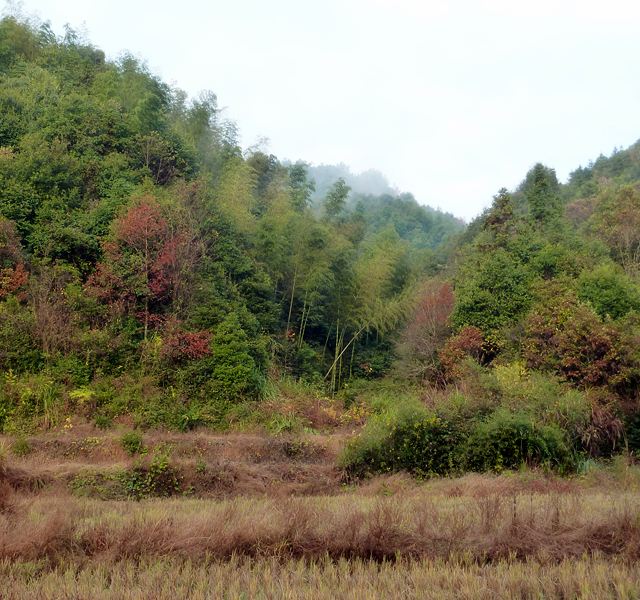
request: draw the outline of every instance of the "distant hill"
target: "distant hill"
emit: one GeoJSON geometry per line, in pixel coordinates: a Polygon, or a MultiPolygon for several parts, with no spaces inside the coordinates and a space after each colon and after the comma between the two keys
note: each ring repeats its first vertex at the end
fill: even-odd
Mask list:
{"type": "Polygon", "coordinates": [[[341,178],[351,189],[347,202],[347,210],[352,213],[360,213],[367,224],[370,231],[377,232],[392,226],[400,237],[418,248],[434,248],[443,242],[447,237],[464,229],[464,222],[450,214],[418,203],[411,193],[402,193],[393,187],[380,171],[373,169],[354,174],[346,164],[308,166],[309,177],[315,184],[315,190],[310,198],[316,207],[320,207],[331,187],[341,178]]]}
{"type": "Polygon", "coordinates": [[[359,194],[376,196],[381,195],[396,195],[400,192],[390,184],[384,174],[375,169],[369,169],[355,175],[345,163],[334,165],[326,165],[308,166],[309,177],[315,182],[315,190],[312,196],[312,200],[317,201],[323,199],[330,188],[341,177],[351,189],[354,194],[359,194]]]}

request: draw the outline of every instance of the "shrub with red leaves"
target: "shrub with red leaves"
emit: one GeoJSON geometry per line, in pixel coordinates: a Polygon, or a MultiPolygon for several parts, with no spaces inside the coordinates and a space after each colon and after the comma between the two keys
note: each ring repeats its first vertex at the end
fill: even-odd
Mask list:
{"type": "Polygon", "coordinates": [[[438,356],[442,372],[446,380],[451,381],[458,379],[464,375],[462,365],[466,359],[471,358],[479,361],[483,359],[485,340],[482,332],[479,328],[472,326],[465,326],[460,330],[458,334],[450,338],[442,349],[438,354],[438,356]]]}
{"type": "Polygon", "coordinates": [[[193,360],[203,358],[211,354],[211,332],[206,330],[194,332],[188,332],[173,328],[164,339],[162,353],[164,358],[172,361],[193,360]]]}
{"type": "Polygon", "coordinates": [[[591,308],[582,304],[572,295],[566,294],[535,307],[525,321],[525,337],[523,347],[524,356],[530,368],[554,371],[566,380],[585,387],[592,386],[602,386],[618,381],[625,362],[619,332],[611,325],[603,323],[591,308]]]}
{"type": "Polygon", "coordinates": [[[20,241],[14,223],[7,219],[0,218],[0,300],[6,298],[8,295],[17,293],[25,286],[29,278],[29,274],[24,265],[20,241]]]}
{"type": "Polygon", "coordinates": [[[6,298],[8,295],[17,293],[26,285],[29,275],[23,263],[21,262],[14,267],[9,267],[0,269],[0,300],[6,298]]]}

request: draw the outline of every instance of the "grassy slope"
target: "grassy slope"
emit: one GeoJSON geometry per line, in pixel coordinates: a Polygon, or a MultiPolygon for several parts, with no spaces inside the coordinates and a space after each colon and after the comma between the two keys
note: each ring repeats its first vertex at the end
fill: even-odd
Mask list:
{"type": "Polygon", "coordinates": [[[29,438],[30,453],[14,457],[7,437],[0,486],[0,578],[4,581],[2,598],[178,598],[230,598],[417,598],[638,597],[640,545],[640,472],[621,461],[607,470],[600,469],[579,478],[563,479],[529,471],[498,476],[476,475],[418,483],[403,475],[377,478],[356,486],[342,484],[334,459],[345,438],[344,433],[271,436],[264,434],[147,434],[143,440],[150,456],[160,450],[168,452],[185,485],[176,496],[135,501],[101,500],[92,486],[75,484],[89,473],[132,469],[141,459],[125,454],[117,435],[77,430],[29,438]]]}

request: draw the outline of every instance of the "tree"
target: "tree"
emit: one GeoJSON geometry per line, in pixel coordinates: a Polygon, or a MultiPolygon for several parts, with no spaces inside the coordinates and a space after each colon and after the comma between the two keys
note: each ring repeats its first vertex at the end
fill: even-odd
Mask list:
{"type": "Polygon", "coordinates": [[[346,206],[347,199],[350,191],[350,187],[346,185],[344,179],[340,178],[330,187],[324,201],[324,209],[327,220],[334,221],[342,214],[346,206]]]}
{"type": "Polygon", "coordinates": [[[484,223],[484,228],[490,232],[498,242],[504,244],[513,231],[514,209],[513,201],[511,195],[505,188],[501,188],[498,193],[494,198],[491,208],[485,218],[484,223]]]}
{"type": "Polygon", "coordinates": [[[482,331],[490,345],[497,349],[501,346],[504,340],[504,328],[514,325],[529,309],[532,299],[532,275],[528,265],[522,263],[517,256],[502,248],[498,248],[489,253],[473,253],[461,267],[456,279],[455,291],[456,295],[456,303],[451,320],[455,327],[474,326],[482,331]]]}
{"type": "Polygon", "coordinates": [[[324,379],[331,377],[331,386],[334,391],[340,386],[342,373],[343,357],[347,351],[351,349],[350,367],[353,362],[357,342],[361,335],[367,332],[375,333],[377,337],[394,329],[406,314],[412,294],[415,281],[406,261],[407,243],[401,240],[395,231],[390,227],[366,242],[360,249],[357,258],[350,267],[350,277],[343,288],[336,286],[338,293],[333,297],[336,304],[334,332],[335,336],[334,359],[324,379]]]}
{"type": "Polygon", "coordinates": [[[546,167],[538,162],[528,173],[524,184],[525,192],[529,207],[529,213],[534,222],[541,226],[546,226],[559,218],[561,213],[561,206],[559,194],[559,186],[556,175],[554,170],[546,167]]]}
{"type": "Polygon", "coordinates": [[[433,279],[425,282],[418,293],[417,302],[405,328],[399,345],[400,365],[401,369],[411,377],[427,378],[435,374],[437,363],[437,353],[444,343],[450,332],[450,318],[454,303],[453,287],[450,282],[433,279]]]}
{"type": "Polygon", "coordinates": [[[299,212],[308,207],[311,196],[315,188],[314,182],[308,178],[307,167],[305,163],[299,161],[292,165],[289,169],[291,204],[294,209],[299,212]]]}
{"type": "Polygon", "coordinates": [[[89,289],[100,299],[117,306],[124,312],[131,310],[144,322],[144,337],[146,341],[150,323],[159,318],[158,309],[163,305],[179,302],[189,271],[194,265],[197,245],[193,235],[185,228],[173,227],[167,222],[157,201],[153,196],[147,195],[133,201],[122,215],[113,222],[111,237],[104,244],[105,260],[97,265],[96,270],[87,283],[89,289]]]}
{"type": "Polygon", "coordinates": [[[594,213],[590,220],[591,227],[598,237],[608,245],[614,257],[629,275],[635,276],[640,273],[640,191],[636,186],[627,185],[619,187],[606,187],[598,197],[594,213]]]}
{"type": "Polygon", "coordinates": [[[578,297],[582,300],[589,303],[601,318],[607,318],[618,319],[624,316],[632,310],[640,310],[640,291],[637,285],[615,264],[604,264],[593,269],[583,271],[578,280],[578,297]]]}

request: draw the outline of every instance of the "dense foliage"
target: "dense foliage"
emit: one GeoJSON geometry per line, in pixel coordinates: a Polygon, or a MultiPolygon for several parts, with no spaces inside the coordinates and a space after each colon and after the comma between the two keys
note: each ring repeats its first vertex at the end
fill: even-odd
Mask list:
{"type": "Polygon", "coordinates": [[[398,194],[377,171],[354,175],[344,165],[311,167],[302,162],[285,163],[259,149],[241,150],[234,124],[223,120],[211,92],[192,99],[158,79],[129,55],[115,62],[70,30],[60,39],[46,26],[6,17],[0,25],[0,430],[17,431],[61,425],[72,413],[106,427],[123,416],[135,425],[186,429],[200,425],[223,427],[248,403],[262,400],[272,380],[285,376],[346,400],[347,407],[377,413],[347,450],[342,462],[354,475],[402,469],[424,476],[465,469],[498,470],[530,464],[567,471],[587,459],[640,448],[640,143],[575,170],[563,185],[550,167],[536,163],[515,190],[500,189],[490,207],[466,228],[450,215],[419,205],[410,194],[398,194]],[[368,408],[356,381],[387,378],[412,389],[413,405],[405,410],[398,394],[368,408]]]}
{"type": "Polygon", "coordinates": [[[391,366],[393,336],[400,326],[418,280],[440,269],[446,258],[438,246],[462,226],[455,218],[394,195],[356,200],[343,178],[326,181],[321,195],[305,163],[287,164],[260,150],[241,151],[234,124],[221,119],[213,93],[192,99],[161,81],[131,55],[109,63],[102,52],[70,30],[60,39],[45,25],[6,18],[0,21],[0,407],[0,429],[11,430],[60,424],[68,414],[81,413],[103,425],[122,415],[133,414],[137,423],[187,428],[199,424],[221,425],[232,405],[261,398],[268,375],[288,374],[323,383],[335,391],[351,376],[378,377],[391,366]]]}
{"type": "MultiPolygon", "coordinates": [[[[425,400],[440,418],[462,425],[465,439],[457,467],[477,470],[514,468],[523,463],[544,465],[565,471],[587,457],[607,456],[625,450],[638,452],[640,354],[639,281],[640,157],[638,144],[572,173],[567,184],[559,184],[553,170],[537,163],[515,191],[499,190],[491,207],[471,224],[461,238],[448,272],[425,282],[415,311],[409,318],[399,348],[399,371],[417,380],[426,389],[425,400]]],[[[359,438],[353,448],[367,443],[359,438]]],[[[393,438],[387,431],[385,445],[393,438]]]]}

